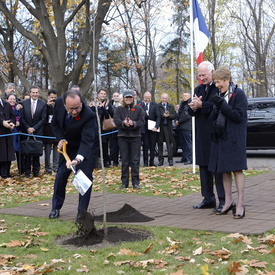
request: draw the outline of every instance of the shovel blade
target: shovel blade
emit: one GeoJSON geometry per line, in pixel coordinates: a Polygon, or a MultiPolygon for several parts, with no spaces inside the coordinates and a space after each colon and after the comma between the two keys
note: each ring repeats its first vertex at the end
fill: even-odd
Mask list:
{"type": "Polygon", "coordinates": [[[92,181],[82,172],[84,171],[78,170],[74,178],[73,177],[72,183],[82,196],[83,196],[92,185],[92,181]]]}

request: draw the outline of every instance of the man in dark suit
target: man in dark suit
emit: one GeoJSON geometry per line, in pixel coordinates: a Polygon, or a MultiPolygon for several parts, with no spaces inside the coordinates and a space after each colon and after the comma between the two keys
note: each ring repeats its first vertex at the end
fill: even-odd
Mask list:
{"type": "Polygon", "coordinates": [[[160,126],[160,120],[161,120],[159,108],[156,102],[151,102],[151,93],[149,92],[145,92],[144,97],[144,103],[143,108],[145,112],[145,124],[141,132],[142,133],[143,151],[143,156],[144,166],[147,167],[148,165],[148,149],[150,149],[150,158],[149,165],[152,166],[156,166],[154,162],[154,158],[155,148],[158,137],[158,130],[160,126]],[[154,122],[154,124],[155,124],[153,128],[148,129],[148,119],[150,123],[154,122]]]}
{"type": "MultiPolygon", "coordinates": [[[[22,101],[21,118],[22,132],[32,135],[33,134],[43,136],[43,126],[45,122],[46,118],[46,103],[38,98],[39,96],[40,88],[37,86],[32,86],[30,89],[30,99],[22,101]]],[[[29,157],[29,155],[26,159],[26,166],[25,173],[26,177],[30,177],[31,169],[31,163],[33,167],[33,173],[34,177],[38,176],[40,169],[40,164],[39,157],[29,157]]]]}
{"type": "Polygon", "coordinates": [[[172,148],[173,140],[173,128],[172,121],[176,118],[176,114],[174,106],[168,102],[169,97],[167,93],[163,93],[161,96],[161,102],[158,104],[161,116],[160,133],[158,141],[158,156],[159,162],[158,166],[162,166],[164,161],[163,152],[163,142],[165,141],[167,146],[168,154],[168,160],[169,166],[173,166],[173,146],[172,148]]]}
{"type": "Polygon", "coordinates": [[[198,76],[202,83],[202,84],[195,88],[193,100],[189,105],[188,111],[191,116],[195,116],[196,136],[196,164],[199,165],[200,172],[201,190],[202,195],[204,198],[200,204],[192,206],[196,209],[213,208],[213,212],[220,212],[224,204],[225,199],[225,195],[223,186],[222,175],[217,173],[214,174],[208,170],[208,167],[210,155],[210,149],[212,133],[212,127],[209,116],[213,108],[214,103],[211,98],[218,92],[218,90],[212,80],[212,75],[214,71],[214,67],[209,61],[204,61],[198,65],[198,76]],[[213,191],[213,175],[215,178],[215,184],[219,200],[219,203],[216,207],[216,202],[215,195],[213,191]]]}
{"type": "MultiPolygon", "coordinates": [[[[88,178],[92,181],[92,173],[95,166],[98,154],[98,128],[95,114],[83,101],[80,91],[76,90],[69,90],[63,94],[63,97],[56,100],[52,122],[52,128],[58,142],[58,148],[63,148],[63,143],[67,143],[67,153],[71,160],[67,162],[63,156],[60,157],[58,171],[56,175],[54,186],[54,192],[52,200],[52,209],[49,216],[50,219],[58,218],[65,199],[66,186],[68,178],[71,172],[70,165],[77,166],[77,169],[81,169],[88,178]]],[[[92,187],[91,186],[83,196],[79,194],[79,199],[77,221],[80,221],[84,214],[88,209],[92,187]]]]}

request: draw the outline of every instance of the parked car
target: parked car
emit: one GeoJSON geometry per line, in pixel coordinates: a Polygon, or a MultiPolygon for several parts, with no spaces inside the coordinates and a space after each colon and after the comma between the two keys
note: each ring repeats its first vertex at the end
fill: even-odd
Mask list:
{"type": "Polygon", "coordinates": [[[247,149],[275,149],[275,98],[271,97],[261,97],[257,98],[248,98],[248,106],[247,113],[248,117],[247,130],[247,149]]]}
{"type": "MultiPolygon", "coordinates": [[[[248,104],[247,113],[248,117],[247,128],[247,149],[251,150],[264,149],[275,149],[275,97],[259,97],[257,98],[248,98],[248,104]]],[[[174,125],[174,130],[173,151],[175,156],[180,146],[180,144],[178,132],[178,128],[174,125]]]]}

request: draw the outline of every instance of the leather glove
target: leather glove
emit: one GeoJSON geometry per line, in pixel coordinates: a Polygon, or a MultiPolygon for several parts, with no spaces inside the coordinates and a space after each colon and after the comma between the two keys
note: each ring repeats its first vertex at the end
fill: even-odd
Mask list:
{"type": "Polygon", "coordinates": [[[214,103],[217,107],[218,109],[221,108],[222,105],[224,101],[224,98],[218,95],[219,94],[214,94],[216,95],[212,96],[212,98],[211,98],[214,103]]]}

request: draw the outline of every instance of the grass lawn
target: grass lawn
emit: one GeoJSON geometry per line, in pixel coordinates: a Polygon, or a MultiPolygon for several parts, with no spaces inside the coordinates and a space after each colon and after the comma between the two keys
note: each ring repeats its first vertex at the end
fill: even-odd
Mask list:
{"type": "MultiPolygon", "coordinates": [[[[43,274],[55,272],[57,274],[76,274],[80,273],[99,274],[234,274],[275,274],[275,229],[270,231],[263,235],[255,236],[246,236],[238,234],[229,234],[203,231],[185,230],[174,228],[139,226],[133,227],[149,231],[153,237],[142,241],[134,242],[126,242],[102,248],[70,248],[59,245],[56,241],[57,236],[64,236],[76,232],[75,222],[67,222],[45,218],[39,218],[10,215],[0,215],[0,274],[43,274]]],[[[141,187],[140,191],[133,191],[131,187],[126,191],[121,191],[120,168],[106,169],[106,192],[125,192],[136,195],[166,197],[172,198],[200,191],[199,176],[192,173],[192,170],[173,167],[161,168],[141,168],[141,187]]],[[[38,178],[25,179],[21,183],[15,173],[12,179],[0,181],[0,208],[13,207],[28,203],[51,198],[53,187],[54,176],[42,175],[38,178]]],[[[100,170],[94,172],[94,183],[93,192],[101,192],[103,179],[100,170]]],[[[266,171],[246,171],[246,177],[256,175],[266,171]]],[[[70,183],[67,189],[67,193],[76,193],[74,188],[70,183]]],[[[102,227],[102,223],[96,223],[97,230],[102,227]]]]}

